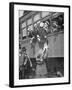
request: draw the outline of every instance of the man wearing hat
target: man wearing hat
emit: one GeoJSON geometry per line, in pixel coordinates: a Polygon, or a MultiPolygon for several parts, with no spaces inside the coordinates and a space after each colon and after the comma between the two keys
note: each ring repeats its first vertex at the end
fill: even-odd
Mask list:
{"type": "Polygon", "coordinates": [[[24,72],[24,76],[25,80],[27,78],[29,78],[30,70],[32,66],[32,63],[26,52],[26,48],[24,47],[22,48],[23,60],[24,72]]]}

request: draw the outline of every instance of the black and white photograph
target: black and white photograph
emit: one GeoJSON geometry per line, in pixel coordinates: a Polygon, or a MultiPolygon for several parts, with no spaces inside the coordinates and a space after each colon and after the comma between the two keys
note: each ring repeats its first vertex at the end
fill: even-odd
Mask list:
{"type": "Polygon", "coordinates": [[[19,15],[23,14],[21,15],[23,16],[19,17],[19,28],[20,26],[19,31],[19,79],[25,79],[42,78],[51,78],[64,77],[64,13],[62,12],[58,12],[42,11],[24,11],[26,10],[22,11],[20,9],[19,14],[19,15]]]}
{"type": "Polygon", "coordinates": [[[69,34],[70,29],[69,24],[70,23],[69,12],[70,7],[68,6],[59,6],[40,4],[23,4],[15,3],[17,4],[12,3],[13,7],[13,11],[11,12],[13,19],[11,19],[13,24],[11,29],[12,30],[14,31],[13,35],[14,41],[14,53],[13,53],[14,58],[13,63],[11,60],[12,65],[15,65],[10,67],[14,69],[11,69],[13,74],[11,76],[12,79],[10,80],[13,80],[13,84],[11,83],[12,86],[16,86],[39,85],[61,84],[66,83],[66,84],[70,82],[70,68],[69,49],[69,34]],[[13,17],[12,15],[14,15],[14,17],[13,17]]]}

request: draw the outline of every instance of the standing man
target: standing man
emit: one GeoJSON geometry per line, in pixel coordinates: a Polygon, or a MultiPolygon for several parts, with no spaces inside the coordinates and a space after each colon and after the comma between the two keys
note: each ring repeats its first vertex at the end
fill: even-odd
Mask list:
{"type": "Polygon", "coordinates": [[[26,48],[24,46],[22,49],[23,61],[24,71],[23,75],[24,73],[23,77],[26,78],[24,79],[29,78],[30,72],[32,65],[32,63],[29,57],[26,52],[26,48]]]}

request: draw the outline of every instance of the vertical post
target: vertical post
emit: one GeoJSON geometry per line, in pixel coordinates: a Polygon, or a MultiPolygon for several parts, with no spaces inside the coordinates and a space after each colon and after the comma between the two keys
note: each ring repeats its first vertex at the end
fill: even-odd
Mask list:
{"type": "MultiPolygon", "coordinates": [[[[32,15],[32,19],[33,31],[34,29],[34,15],[32,15]]],[[[33,48],[33,58],[35,54],[35,46],[33,46],[32,50],[33,48]]]]}
{"type": "Polygon", "coordinates": [[[27,36],[26,36],[28,39],[28,34],[27,25],[27,19],[25,20],[26,24],[26,34],[27,36]]]}

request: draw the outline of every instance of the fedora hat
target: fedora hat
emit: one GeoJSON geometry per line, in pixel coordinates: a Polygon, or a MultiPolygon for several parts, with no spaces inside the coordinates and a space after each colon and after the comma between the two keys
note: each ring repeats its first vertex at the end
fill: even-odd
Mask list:
{"type": "Polygon", "coordinates": [[[23,46],[22,51],[26,51],[26,48],[24,47],[23,46]]]}

